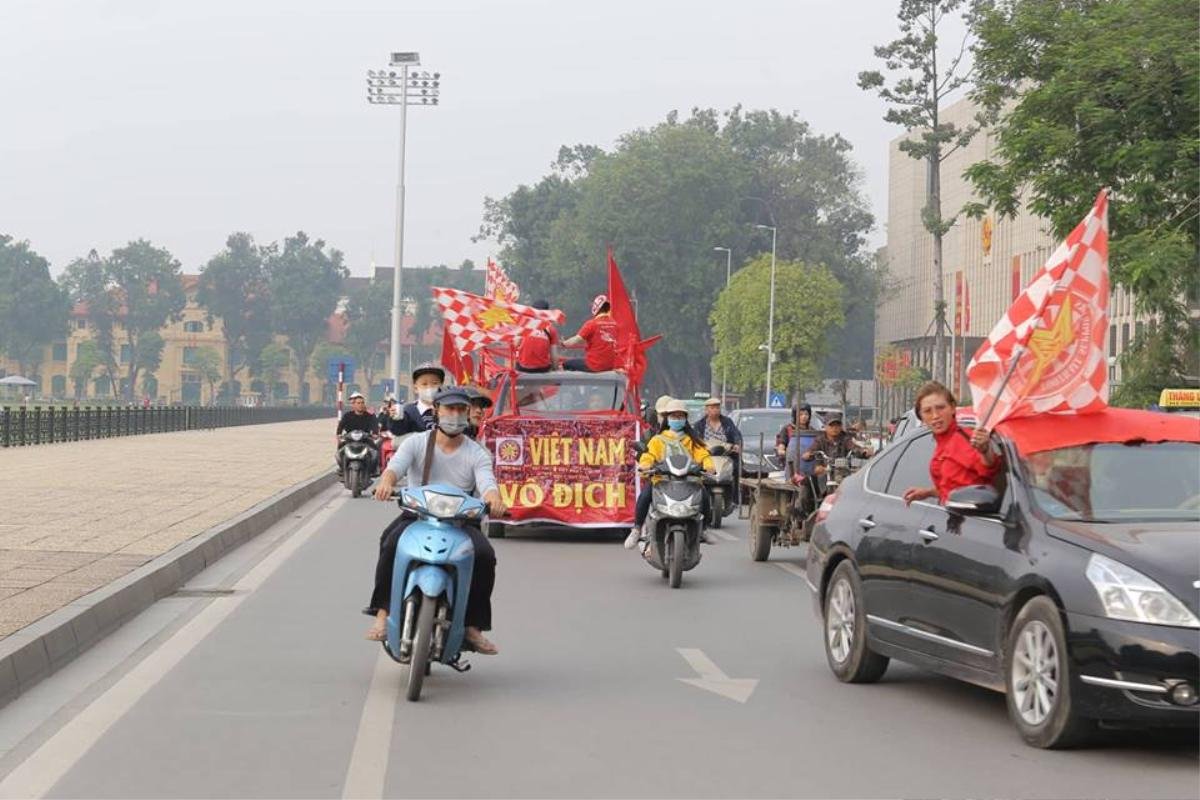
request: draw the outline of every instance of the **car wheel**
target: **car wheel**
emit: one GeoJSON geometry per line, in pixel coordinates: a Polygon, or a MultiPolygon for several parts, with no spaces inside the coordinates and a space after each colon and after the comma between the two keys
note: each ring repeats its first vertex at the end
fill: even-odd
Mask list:
{"type": "Polygon", "coordinates": [[[1020,610],[1009,632],[1005,656],[1005,669],[1007,704],[1011,719],[1026,742],[1039,748],[1064,748],[1082,743],[1094,728],[1094,724],[1080,716],[1073,703],[1069,662],[1064,632],[1058,608],[1048,597],[1033,598],[1020,610]]]}
{"type": "Polygon", "coordinates": [[[851,683],[869,683],[878,681],[886,671],[890,659],[871,650],[867,641],[866,615],[860,578],[852,562],[844,559],[835,569],[829,583],[824,602],[824,638],[827,660],[831,669],[840,681],[851,683]]]}

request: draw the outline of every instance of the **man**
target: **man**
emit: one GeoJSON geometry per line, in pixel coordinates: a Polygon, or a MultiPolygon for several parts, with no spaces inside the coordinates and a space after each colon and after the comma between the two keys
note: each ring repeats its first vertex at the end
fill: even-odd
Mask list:
{"type": "Polygon", "coordinates": [[[401,436],[410,433],[426,431],[433,428],[435,421],[433,401],[445,381],[445,373],[441,366],[427,362],[417,366],[413,371],[411,377],[416,400],[405,405],[399,417],[393,420],[390,426],[390,432],[395,436],[401,436]]]}
{"type": "MultiPolygon", "coordinates": [[[[427,452],[432,458],[427,483],[454,486],[465,492],[478,494],[490,507],[491,516],[502,516],[507,513],[493,473],[491,457],[487,450],[464,435],[469,423],[471,399],[462,387],[448,387],[433,398],[437,425],[433,430],[409,437],[402,442],[379,479],[375,493],[376,500],[389,501],[400,476],[406,476],[408,488],[422,485],[427,452]],[[435,437],[431,449],[429,437],[435,437]]],[[[496,559],[494,550],[477,525],[467,524],[464,529],[471,537],[475,550],[475,559],[465,616],[465,641],[469,648],[486,655],[498,654],[498,648],[482,634],[491,628],[491,595],[495,580],[496,559]]],[[[375,615],[376,621],[367,634],[368,640],[381,641],[385,638],[397,544],[400,536],[413,519],[401,516],[386,528],[381,538],[379,557],[375,573],[375,586],[367,612],[375,615]]]]}
{"type": "Polygon", "coordinates": [[[365,397],[360,392],[355,392],[350,395],[350,410],[343,413],[338,423],[335,436],[335,458],[339,477],[344,473],[344,455],[341,448],[341,438],[344,433],[355,430],[365,431],[370,437],[367,442],[372,449],[377,461],[378,451],[374,438],[379,432],[379,420],[367,410],[365,397]]]}
{"type": "MultiPolygon", "coordinates": [[[[863,458],[869,458],[871,454],[870,450],[859,445],[850,433],[844,430],[840,414],[832,414],[825,422],[825,429],[818,435],[800,457],[805,461],[813,461],[816,452],[822,452],[830,462],[837,458],[853,455],[863,458]]],[[[824,475],[827,471],[826,465],[820,464],[813,469],[813,474],[819,477],[824,475]]]]}
{"type": "Polygon", "coordinates": [[[616,365],[617,324],[611,315],[611,309],[607,296],[602,294],[595,297],[591,306],[592,316],[580,329],[578,333],[562,342],[564,348],[585,348],[585,357],[567,359],[562,362],[563,369],[576,371],[597,372],[612,370],[616,365]]]}
{"type": "MultiPolygon", "coordinates": [[[[541,373],[549,372],[554,362],[555,347],[560,341],[560,337],[554,325],[548,321],[543,321],[537,330],[525,334],[521,342],[517,360],[517,370],[522,372],[541,373]]],[[[549,307],[547,300],[537,300],[531,306],[536,309],[548,311],[549,307]]]]}
{"type": "Polygon", "coordinates": [[[396,404],[396,397],[389,393],[385,395],[383,404],[376,416],[378,421],[381,432],[389,432],[391,422],[394,416],[393,410],[396,404]]]}
{"type": "Polygon", "coordinates": [[[489,395],[479,388],[472,386],[463,387],[471,402],[469,417],[469,424],[465,435],[472,439],[477,439],[488,409],[494,404],[489,395]]]}

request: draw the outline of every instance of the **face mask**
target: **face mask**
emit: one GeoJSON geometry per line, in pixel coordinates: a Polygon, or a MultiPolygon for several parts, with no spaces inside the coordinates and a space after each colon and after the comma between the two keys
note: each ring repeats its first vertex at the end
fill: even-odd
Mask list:
{"type": "Polygon", "coordinates": [[[675,432],[681,432],[685,427],[688,421],[680,419],[668,419],[668,425],[671,430],[675,432]]]}
{"type": "Polygon", "coordinates": [[[468,420],[466,416],[459,415],[453,416],[440,416],[438,419],[438,426],[441,431],[448,436],[454,437],[462,434],[468,426],[468,420]]]}
{"type": "Polygon", "coordinates": [[[420,401],[426,404],[431,404],[439,389],[438,387],[426,387],[417,389],[417,395],[420,401]]]}

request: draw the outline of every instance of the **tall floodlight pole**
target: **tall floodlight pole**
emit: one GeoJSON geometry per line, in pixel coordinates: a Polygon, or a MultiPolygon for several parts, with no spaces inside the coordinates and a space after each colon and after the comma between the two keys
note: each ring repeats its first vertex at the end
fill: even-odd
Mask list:
{"type": "MultiPolygon", "coordinates": [[[[714,252],[724,252],[727,257],[727,275],[726,288],[729,288],[731,277],[731,249],[726,247],[717,246],[713,248],[714,252]]],[[[727,363],[723,365],[722,376],[722,386],[721,395],[722,407],[726,405],[727,382],[727,363]]]]}
{"type": "Polygon", "coordinates": [[[776,247],[777,227],[757,224],[754,227],[772,232],[772,251],[770,281],[768,321],[767,362],[767,370],[764,406],[769,406],[772,386],[772,371],[775,358],[775,352],[773,348],[773,331],[775,300],[776,270],[776,247]]]}
{"type": "Polygon", "coordinates": [[[409,105],[437,106],[440,93],[440,74],[409,69],[419,66],[419,54],[414,52],[393,52],[390,57],[389,70],[367,70],[367,98],[369,103],[377,105],[400,106],[399,162],[396,195],[396,217],[394,255],[393,292],[390,345],[390,368],[394,391],[398,392],[400,384],[403,246],[405,201],[405,166],[407,109],[409,105]]]}

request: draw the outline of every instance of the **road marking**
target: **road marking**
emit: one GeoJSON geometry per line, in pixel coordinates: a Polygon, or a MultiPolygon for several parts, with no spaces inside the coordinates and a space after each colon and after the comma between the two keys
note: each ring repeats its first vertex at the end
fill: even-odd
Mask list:
{"type": "Polygon", "coordinates": [[[319,509],[314,516],[252,568],[235,586],[236,594],[215,599],[159,647],[92,702],[0,781],[0,798],[39,798],[45,796],[120,718],[215,629],[256,589],[263,585],[275,570],[311,538],[344,500],[335,500],[319,509]]]}
{"type": "Polygon", "coordinates": [[[710,531],[720,538],[726,541],[738,541],[738,537],[734,535],[721,530],[714,529],[710,529],[710,531]]]}
{"type": "Polygon", "coordinates": [[[342,791],[342,798],[383,798],[396,707],[399,700],[399,671],[392,660],[381,649],[375,667],[355,738],[353,749],[342,791]]]}
{"type": "Polygon", "coordinates": [[[682,682],[706,690],[743,704],[750,698],[758,683],[758,679],[734,679],[729,677],[699,649],[676,648],[677,651],[700,677],[696,678],[676,678],[682,682]]]}
{"type": "Polygon", "coordinates": [[[806,579],[807,578],[806,571],[792,563],[784,562],[769,562],[783,570],[798,577],[806,579]]]}

